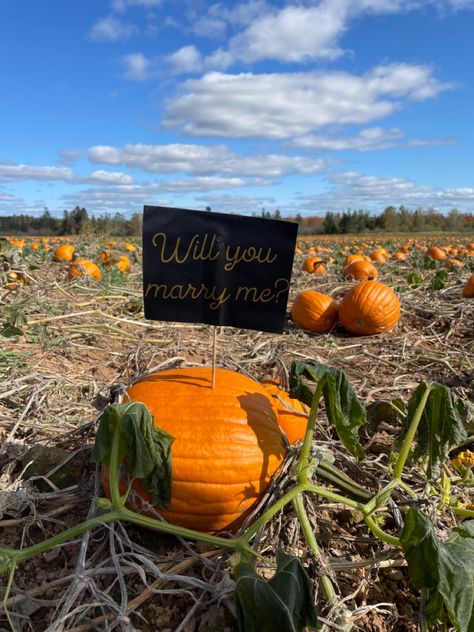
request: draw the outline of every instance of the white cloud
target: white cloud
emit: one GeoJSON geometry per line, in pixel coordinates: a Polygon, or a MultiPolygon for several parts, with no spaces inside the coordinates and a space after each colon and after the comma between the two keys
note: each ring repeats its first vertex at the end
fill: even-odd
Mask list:
{"type": "Polygon", "coordinates": [[[430,186],[421,185],[409,179],[393,177],[387,178],[371,176],[353,172],[340,172],[332,175],[328,180],[329,186],[325,192],[313,195],[302,195],[298,197],[300,210],[306,210],[310,212],[343,211],[349,208],[356,209],[361,208],[380,212],[385,207],[391,205],[397,206],[402,205],[412,208],[435,208],[441,210],[447,210],[454,207],[466,210],[472,209],[472,204],[474,200],[474,188],[438,188],[430,186]]]}
{"type": "Polygon", "coordinates": [[[107,16],[96,21],[89,31],[89,37],[95,41],[106,41],[110,42],[128,39],[137,32],[137,27],[132,24],[116,18],[112,16],[107,16]]]}
{"type": "Polygon", "coordinates": [[[96,170],[83,181],[94,183],[113,184],[113,185],[120,184],[125,184],[129,185],[134,183],[134,179],[129,175],[122,172],[112,172],[101,170],[96,170]]]}
{"type": "Polygon", "coordinates": [[[112,0],[111,5],[113,10],[120,13],[124,13],[128,8],[135,6],[142,7],[146,9],[153,9],[158,7],[162,2],[162,0],[112,0]]]}
{"type": "Polygon", "coordinates": [[[194,45],[189,45],[179,49],[168,57],[169,62],[174,73],[191,73],[199,71],[202,69],[202,58],[200,53],[194,45]]]}
{"type": "Polygon", "coordinates": [[[10,193],[2,187],[0,187],[0,213],[7,215],[14,213],[27,211],[27,206],[24,200],[10,193]]]}
{"type": "Polygon", "coordinates": [[[40,181],[56,180],[71,181],[74,177],[72,170],[65,167],[39,166],[35,166],[24,164],[0,163],[0,182],[12,182],[30,180],[42,180],[40,181]]]}
{"type": "Polygon", "coordinates": [[[321,170],[327,164],[324,159],[298,156],[288,156],[280,154],[254,155],[245,156],[232,151],[223,145],[209,146],[192,144],[147,145],[140,144],[130,144],[120,148],[105,146],[90,147],[87,153],[89,160],[94,163],[125,166],[153,173],[176,173],[180,172],[192,175],[212,175],[221,174],[233,177],[250,177],[277,178],[292,174],[311,175],[321,170]]]}
{"type": "Polygon", "coordinates": [[[239,59],[245,62],[252,62],[269,59],[274,59],[287,62],[300,62],[318,58],[326,58],[333,59],[340,55],[341,51],[337,43],[337,39],[345,29],[345,21],[347,10],[346,3],[322,1],[318,6],[309,7],[297,6],[289,6],[277,12],[264,15],[256,20],[244,31],[233,38],[230,42],[229,49],[235,59],[239,59]]]}
{"type": "Polygon", "coordinates": [[[274,139],[284,139],[303,136],[319,128],[329,125],[363,124],[388,116],[403,105],[402,101],[422,100],[434,97],[454,86],[435,79],[429,66],[394,63],[375,68],[361,76],[339,71],[260,74],[244,73],[235,75],[211,72],[198,79],[188,80],[181,85],[182,94],[168,101],[164,121],[165,127],[181,126],[186,134],[196,136],[233,137],[254,137],[274,139]]]}
{"type": "Polygon", "coordinates": [[[456,143],[455,139],[420,139],[406,140],[404,132],[398,128],[384,129],[380,127],[374,127],[361,130],[356,136],[349,136],[329,137],[317,135],[310,135],[294,139],[288,145],[300,149],[305,149],[319,151],[331,151],[354,150],[363,152],[380,150],[401,147],[418,147],[437,146],[456,143]]]}
{"type": "Polygon", "coordinates": [[[122,58],[121,62],[124,70],[124,76],[128,79],[138,81],[145,81],[151,76],[151,62],[141,53],[131,53],[122,58]]]}
{"type": "Polygon", "coordinates": [[[340,42],[352,21],[363,15],[383,15],[401,13],[418,10],[436,9],[443,13],[474,9],[474,0],[327,0],[286,3],[282,8],[263,0],[252,1],[233,4],[221,2],[211,4],[203,15],[201,5],[184,12],[189,25],[183,29],[202,37],[228,39],[227,50],[219,49],[203,59],[203,67],[213,70],[223,70],[238,62],[250,63],[268,60],[274,60],[285,63],[302,63],[319,59],[335,59],[344,53],[340,42]],[[235,34],[231,37],[229,31],[235,34]]]}

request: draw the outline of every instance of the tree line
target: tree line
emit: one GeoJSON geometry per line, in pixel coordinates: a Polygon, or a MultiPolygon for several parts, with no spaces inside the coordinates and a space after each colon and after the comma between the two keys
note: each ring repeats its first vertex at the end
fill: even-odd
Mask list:
{"type": "MultiPolygon", "coordinates": [[[[474,213],[462,213],[454,208],[445,215],[433,209],[409,209],[403,206],[398,207],[390,206],[379,214],[373,214],[363,210],[348,210],[341,213],[329,211],[323,216],[315,216],[303,217],[299,214],[295,216],[284,216],[279,209],[273,212],[262,209],[259,215],[256,211],[253,215],[269,219],[285,220],[299,222],[299,234],[347,234],[373,232],[398,233],[429,232],[474,232],[474,213]]],[[[142,214],[137,212],[127,219],[122,213],[96,215],[89,215],[87,209],[77,206],[71,211],[65,210],[62,217],[54,217],[47,208],[40,216],[31,216],[27,214],[4,216],[0,216],[0,234],[35,235],[71,235],[140,236],[142,229],[142,214]]],[[[210,206],[205,210],[211,212],[210,206]]]]}
{"type": "Polygon", "coordinates": [[[56,236],[67,235],[93,235],[136,236],[141,235],[142,223],[141,213],[135,213],[128,219],[120,213],[91,216],[86,209],[78,206],[71,211],[65,210],[62,217],[54,217],[46,208],[41,216],[32,216],[25,214],[6,216],[0,216],[0,233],[9,234],[56,236]]]}

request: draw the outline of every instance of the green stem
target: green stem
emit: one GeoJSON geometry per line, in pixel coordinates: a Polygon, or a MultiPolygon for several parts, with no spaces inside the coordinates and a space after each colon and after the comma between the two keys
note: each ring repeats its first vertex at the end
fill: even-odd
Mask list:
{"type": "Polygon", "coordinates": [[[401,543],[400,539],[387,533],[380,528],[372,517],[368,515],[364,515],[364,520],[366,524],[372,533],[378,538],[386,543],[396,547],[401,548],[401,543]]]}
{"type": "Polygon", "coordinates": [[[319,406],[319,402],[321,397],[323,385],[321,380],[319,380],[314,395],[305,433],[303,444],[301,449],[296,467],[296,474],[299,485],[307,482],[307,472],[309,464],[310,451],[314,435],[314,429],[319,406]]]}
{"type": "Polygon", "coordinates": [[[453,512],[458,516],[470,518],[474,518],[474,510],[472,510],[461,508],[453,507],[453,512]]]}
{"type": "MultiPolygon", "coordinates": [[[[316,557],[321,558],[321,553],[313,531],[304,505],[302,496],[300,495],[293,499],[292,504],[302,529],[306,541],[309,547],[314,553],[316,557]]],[[[337,596],[330,578],[326,575],[321,575],[320,579],[322,588],[327,601],[331,606],[337,601],[337,596]]]]}
{"type": "Polygon", "coordinates": [[[331,464],[324,461],[321,461],[316,468],[316,472],[320,477],[325,479],[334,485],[342,489],[342,491],[347,491],[358,499],[367,501],[372,498],[372,494],[364,488],[356,483],[337,468],[331,464]]]}
{"type": "Polygon", "coordinates": [[[2,549],[0,552],[13,559],[18,563],[22,562],[32,557],[45,552],[57,546],[75,538],[85,532],[89,530],[117,520],[121,517],[119,511],[114,510],[107,513],[90,519],[72,527],[48,539],[24,549],[18,550],[8,550],[2,549]]]}
{"type": "Polygon", "coordinates": [[[403,442],[401,450],[399,454],[395,465],[393,478],[398,481],[401,480],[402,473],[419,424],[428,398],[431,391],[431,387],[427,387],[417,407],[414,415],[412,419],[408,430],[403,442]]]}
{"type": "Polygon", "coordinates": [[[7,606],[9,597],[13,583],[14,575],[16,570],[17,564],[17,560],[11,566],[8,580],[2,604],[2,607],[12,631],[14,631],[15,627],[7,606]]]}
{"type": "Polygon", "coordinates": [[[311,492],[328,499],[334,502],[343,504],[353,509],[365,514],[365,505],[354,500],[345,497],[330,491],[330,490],[320,487],[310,483],[306,483],[303,487],[303,491],[307,491],[311,492]]]}
{"type": "Polygon", "coordinates": [[[270,507],[253,523],[246,530],[237,540],[243,544],[247,544],[259,529],[267,522],[287,504],[306,489],[305,485],[298,484],[292,488],[279,499],[270,507]]]}

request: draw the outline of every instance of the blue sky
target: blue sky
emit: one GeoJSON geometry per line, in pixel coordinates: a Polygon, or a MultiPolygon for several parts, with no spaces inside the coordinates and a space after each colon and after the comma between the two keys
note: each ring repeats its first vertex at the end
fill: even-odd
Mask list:
{"type": "Polygon", "coordinates": [[[313,215],[350,208],[381,212],[387,205],[474,211],[474,0],[254,0],[215,2],[190,0],[0,0],[0,214],[42,213],[45,206],[55,215],[80,204],[94,214],[141,211],[145,203],[247,214],[279,208],[283,214],[313,215]]]}

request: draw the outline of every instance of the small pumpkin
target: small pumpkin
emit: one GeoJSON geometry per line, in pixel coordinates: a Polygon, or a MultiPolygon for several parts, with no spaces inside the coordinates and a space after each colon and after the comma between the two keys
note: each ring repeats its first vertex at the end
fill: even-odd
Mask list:
{"type": "Polygon", "coordinates": [[[302,269],[304,271],[318,275],[324,275],[327,270],[325,263],[318,257],[310,257],[304,260],[302,269]]]}
{"type": "Polygon", "coordinates": [[[274,405],[277,415],[278,424],[285,434],[290,445],[293,445],[304,439],[310,408],[296,398],[291,398],[289,394],[283,390],[272,380],[263,381],[264,388],[269,392],[273,399],[274,405]]]}
{"type": "Polygon", "coordinates": [[[380,263],[384,263],[386,260],[386,256],[383,251],[379,248],[372,251],[369,256],[371,260],[380,263]]]}
{"type": "Polygon", "coordinates": [[[396,325],[400,318],[400,303],[396,294],[391,288],[380,282],[373,280],[361,281],[346,293],[339,305],[339,320],[348,332],[358,335],[373,335],[391,331],[396,325]]]}
{"type": "MultiPolygon", "coordinates": [[[[271,478],[282,462],[285,455],[285,448],[271,396],[261,384],[246,376],[224,369],[217,369],[214,390],[211,383],[212,373],[211,368],[197,367],[166,370],[146,375],[131,386],[126,393],[124,400],[143,402],[153,415],[155,425],[165,430],[175,438],[172,447],[172,479],[171,502],[167,509],[157,509],[166,520],[175,524],[205,532],[236,529],[265,491],[271,478]]],[[[132,485],[137,495],[150,504],[151,496],[139,479],[132,485]]],[[[102,479],[105,491],[109,496],[108,471],[104,467],[102,479]]],[[[137,509],[147,513],[145,508],[138,506],[137,509]]]]}
{"type": "Polygon", "coordinates": [[[465,298],[473,298],[474,296],[474,274],[469,277],[469,278],[463,288],[462,296],[465,298]]]}
{"type": "Polygon", "coordinates": [[[300,327],[309,331],[317,333],[327,333],[333,328],[337,320],[338,310],[338,303],[331,297],[311,289],[304,291],[297,295],[292,305],[291,312],[292,320],[300,327]]]}
{"type": "Polygon", "coordinates": [[[68,279],[71,281],[75,280],[85,275],[93,278],[97,280],[101,280],[102,276],[101,272],[97,265],[93,262],[87,259],[76,259],[70,266],[68,270],[68,279]]]}
{"type": "Polygon", "coordinates": [[[73,245],[68,244],[64,244],[57,247],[54,252],[53,256],[53,260],[58,262],[62,261],[69,262],[73,260],[75,253],[75,249],[73,245]]]}
{"type": "Polygon", "coordinates": [[[356,260],[346,266],[343,271],[343,274],[346,279],[361,280],[367,280],[374,279],[378,277],[378,271],[376,267],[371,263],[364,261],[356,260]]]}
{"type": "Polygon", "coordinates": [[[117,269],[124,273],[128,273],[130,271],[131,265],[130,259],[125,255],[119,255],[117,259],[114,260],[114,264],[117,269]]]}

